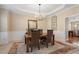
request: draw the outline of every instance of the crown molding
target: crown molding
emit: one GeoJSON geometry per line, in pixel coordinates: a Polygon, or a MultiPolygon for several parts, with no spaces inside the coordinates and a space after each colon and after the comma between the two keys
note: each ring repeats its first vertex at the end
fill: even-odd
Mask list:
{"type": "Polygon", "coordinates": [[[79,5],[74,4],[70,6],[66,5],[62,8],[56,12],[50,15],[47,16],[51,16],[56,14],[59,13],[62,13],[60,11],[64,12],[65,11],[75,7],[79,6],[79,5]]]}
{"type": "MultiPolygon", "coordinates": [[[[12,12],[13,12],[24,15],[34,16],[38,16],[39,14],[40,13],[29,11],[30,10],[25,10],[21,8],[13,6],[10,6],[0,5],[0,8],[3,8],[8,10],[12,12]]],[[[41,13],[42,16],[51,16],[55,14],[56,13],[60,12],[62,9],[64,11],[73,7],[75,6],[71,6],[69,7],[65,4],[63,4],[63,5],[58,8],[57,8],[53,11],[48,12],[50,13],[41,13]]]]}

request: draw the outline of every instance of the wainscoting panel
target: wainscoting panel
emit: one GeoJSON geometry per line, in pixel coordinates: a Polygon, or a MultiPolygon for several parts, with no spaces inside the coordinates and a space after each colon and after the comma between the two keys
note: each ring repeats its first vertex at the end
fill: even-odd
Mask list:
{"type": "Polygon", "coordinates": [[[25,31],[12,31],[14,32],[9,32],[8,36],[10,41],[17,42],[23,42],[24,40],[25,31]]]}
{"type": "MultiPolygon", "coordinates": [[[[6,44],[10,42],[24,42],[24,39],[25,31],[15,31],[11,32],[0,32],[0,44],[6,44]]],[[[66,40],[65,37],[65,32],[55,31],[54,30],[55,38],[55,39],[61,41],[65,41],[66,40]]]]}
{"type": "Polygon", "coordinates": [[[55,39],[61,41],[65,41],[66,40],[65,37],[65,32],[61,31],[63,32],[58,31],[54,31],[55,37],[55,39]]]}
{"type": "Polygon", "coordinates": [[[7,44],[8,42],[8,32],[0,32],[0,44],[7,44]]]}
{"type": "Polygon", "coordinates": [[[10,42],[24,42],[24,39],[25,31],[15,31],[11,32],[0,32],[0,44],[6,44],[10,42]]]}

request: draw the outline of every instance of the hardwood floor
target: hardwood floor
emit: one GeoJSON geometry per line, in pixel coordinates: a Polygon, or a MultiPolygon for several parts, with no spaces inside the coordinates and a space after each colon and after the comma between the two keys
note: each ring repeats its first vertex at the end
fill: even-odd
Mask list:
{"type": "Polygon", "coordinates": [[[68,38],[68,42],[67,40],[68,43],[79,42],[79,37],[71,37],[73,38],[68,38]]]}
{"type": "Polygon", "coordinates": [[[0,44],[0,54],[7,54],[11,48],[13,43],[10,43],[6,44],[0,44]]]}

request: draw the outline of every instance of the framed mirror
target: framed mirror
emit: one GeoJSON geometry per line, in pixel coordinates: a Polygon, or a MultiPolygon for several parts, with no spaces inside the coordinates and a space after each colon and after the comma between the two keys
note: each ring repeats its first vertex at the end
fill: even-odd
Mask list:
{"type": "Polygon", "coordinates": [[[37,29],[38,27],[37,20],[28,20],[28,31],[30,31],[32,29],[37,29]]]}

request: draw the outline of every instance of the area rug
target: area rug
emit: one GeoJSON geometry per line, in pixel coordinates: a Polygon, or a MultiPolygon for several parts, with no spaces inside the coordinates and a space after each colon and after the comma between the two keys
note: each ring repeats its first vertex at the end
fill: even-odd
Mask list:
{"type": "MultiPolygon", "coordinates": [[[[72,51],[75,50],[76,48],[73,47],[71,46],[66,44],[64,44],[60,42],[55,42],[55,45],[51,45],[49,44],[48,48],[45,47],[45,46],[41,46],[40,50],[39,50],[35,48],[35,49],[33,49],[33,52],[29,52],[28,53],[26,52],[26,45],[24,43],[14,43],[9,52],[9,54],[67,54],[69,52],[71,53],[72,51]],[[70,52],[71,51],[71,52],[70,52]]],[[[78,49],[77,49],[78,50],[78,49]]]]}
{"type": "MultiPolygon", "coordinates": [[[[39,49],[41,50],[35,49],[33,49],[33,52],[29,52],[28,54],[47,54],[51,52],[59,49],[64,48],[64,45],[58,43],[54,43],[56,44],[52,46],[53,45],[49,45],[47,49],[45,46],[44,46],[39,49]]],[[[26,47],[24,43],[20,43],[17,49],[17,54],[27,54],[26,49],[26,47]]]]}
{"type": "Polygon", "coordinates": [[[76,48],[69,46],[65,46],[65,47],[52,52],[49,54],[68,54],[69,51],[76,49],[76,48]]]}

